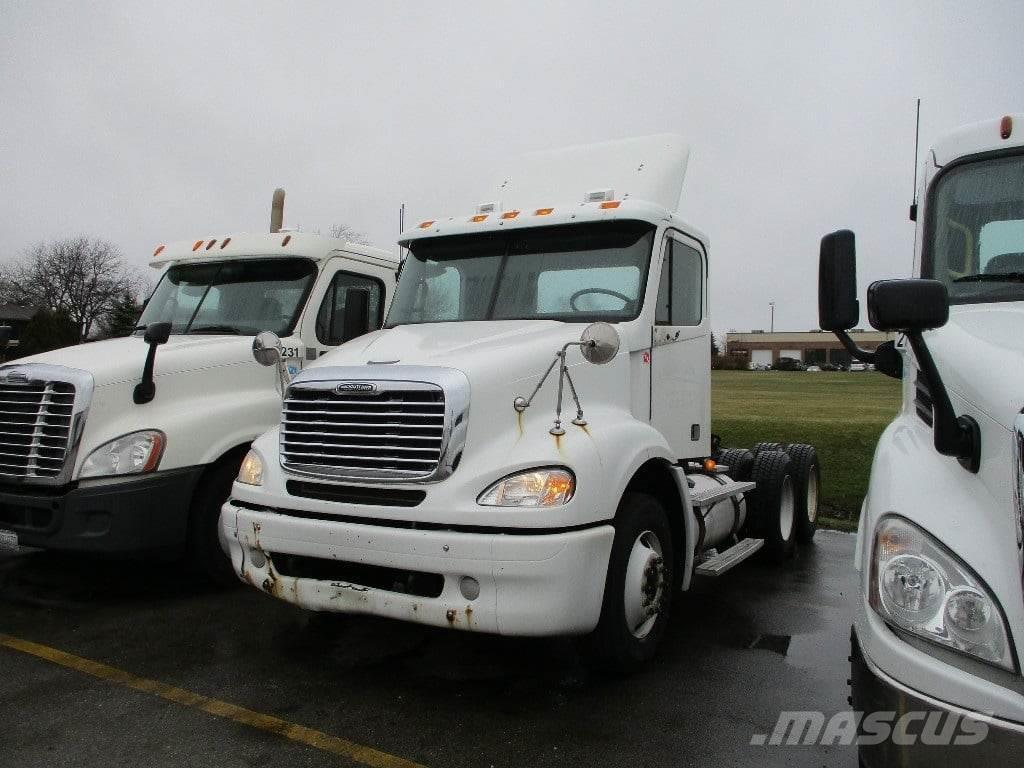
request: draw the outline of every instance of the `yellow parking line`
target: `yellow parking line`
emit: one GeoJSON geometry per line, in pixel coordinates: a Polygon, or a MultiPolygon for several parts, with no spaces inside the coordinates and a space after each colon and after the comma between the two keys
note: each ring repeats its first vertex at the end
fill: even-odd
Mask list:
{"type": "Polygon", "coordinates": [[[425,768],[420,764],[368,747],[272,716],[149,679],[143,678],[107,665],[26,640],[0,633],[0,645],[124,687],[140,691],[244,725],[262,730],[351,760],[375,768],[425,768]]]}

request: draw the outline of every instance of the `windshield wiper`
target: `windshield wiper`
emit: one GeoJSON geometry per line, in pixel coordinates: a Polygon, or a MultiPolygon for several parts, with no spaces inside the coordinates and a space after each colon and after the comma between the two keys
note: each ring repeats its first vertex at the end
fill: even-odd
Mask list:
{"type": "Polygon", "coordinates": [[[1024,272],[1009,272],[1007,273],[991,273],[970,275],[959,278],[953,280],[954,283],[977,282],[1024,282],[1024,272]]]}
{"type": "Polygon", "coordinates": [[[241,331],[233,326],[225,325],[206,325],[202,326],[197,326],[189,329],[186,333],[195,334],[209,333],[213,334],[224,333],[236,335],[240,335],[241,331]]]}

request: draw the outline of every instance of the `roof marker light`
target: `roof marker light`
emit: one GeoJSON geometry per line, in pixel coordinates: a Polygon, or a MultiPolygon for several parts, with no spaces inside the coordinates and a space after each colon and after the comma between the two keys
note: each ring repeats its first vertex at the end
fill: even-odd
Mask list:
{"type": "Polygon", "coordinates": [[[224,239],[221,244],[220,249],[224,249],[231,241],[231,237],[228,237],[224,239]]]}
{"type": "Polygon", "coordinates": [[[1013,125],[1013,121],[1012,116],[1006,115],[1001,119],[1000,126],[1000,134],[1002,139],[1009,139],[1012,133],[1013,125]]]}
{"type": "Polygon", "coordinates": [[[287,246],[289,243],[291,239],[291,234],[289,234],[284,237],[282,242],[282,246],[287,246]]]}
{"type": "Polygon", "coordinates": [[[470,221],[476,223],[482,222],[488,218],[488,214],[478,214],[471,217],[470,221]]]}
{"type": "Polygon", "coordinates": [[[202,240],[199,240],[194,243],[192,250],[193,252],[197,251],[204,243],[206,241],[202,240]]]}
{"type": "Polygon", "coordinates": [[[210,250],[215,244],[216,243],[216,239],[211,239],[207,245],[206,246],[206,250],[210,250]]]}
{"type": "Polygon", "coordinates": [[[516,210],[510,210],[512,211],[507,211],[501,214],[501,219],[514,219],[519,215],[520,211],[516,210]]]}
{"type": "Polygon", "coordinates": [[[421,229],[426,229],[432,226],[435,222],[435,220],[429,220],[421,222],[417,227],[421,229]]]}
{"type": "Polygon", "coordinates": [[[549,207],[547,208],[539,208],[535,210],[534,215],[541,216],[550,215],[554,210],[554,208],[549,207]]]}
{"type": "Polygon", "coordinates": [[[617,208],[621,205],[621,201],[615,200],[613,201],[608,201],[600,203],[600,209],[612,209],[617,208]]]}
{"type": "Polygon", "coordinates": [[[155,250],[153,254],[153,258],[157,257],[165,248],[165,245],[159,245],[155,250]]]}

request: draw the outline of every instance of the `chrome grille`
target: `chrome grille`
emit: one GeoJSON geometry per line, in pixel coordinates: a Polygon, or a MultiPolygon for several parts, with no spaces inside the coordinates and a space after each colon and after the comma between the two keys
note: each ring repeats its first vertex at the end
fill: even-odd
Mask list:
{"type": "Polygon", "coordinates": [[[72,383],[24,378],[6,377],[0,380],[0,477],[33,478],[56,478],[64,470],[72,440],[76,389],[72,383]]]}
{"type": "Polygon", "coordinates": [[[281,463],[286,469],[325,477],[425,479],[438,470],[445,444],[446,432],[446,407],[444,390],[436,385],[418,382],[386,381],[378,384],[358,383],[365,391],[347,389],[335,382],[313,382],[291,385],[284,403],[280,439],[281,463]]]}

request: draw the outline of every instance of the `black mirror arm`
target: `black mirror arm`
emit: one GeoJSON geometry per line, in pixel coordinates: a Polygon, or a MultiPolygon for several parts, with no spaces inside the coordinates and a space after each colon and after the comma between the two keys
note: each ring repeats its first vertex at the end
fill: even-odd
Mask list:
{"type": "Polygon", "coordinates": [[[934,444],[937,452],[943,455],[956,457],[961,465],[970,472],[977,473],[980,466],[981,434],[977,422],[971,417],[967,415],[956,416],[946,389],[920,330],[907,331],[907,337],[925,379],[931,395],[933,406],[933,422],[934,444]]]}
{"type": "Polygon", "coordinates": [[[845,330],[834,330],[833,332],[849,353],[853,357],[862,362],[873,364],[876,362],[876,353],[859,348],[845,330]]]}
{"type": "Polygon", "coordinates": [[[135,387],[133,393],[133,399],[136,404],[144,404],[153,400],[155,396],[155,383],[153,377],[156,351],[159,344],[158,342],[151,342],[147,354],[145,362],[141,381],[135,387]]]}

